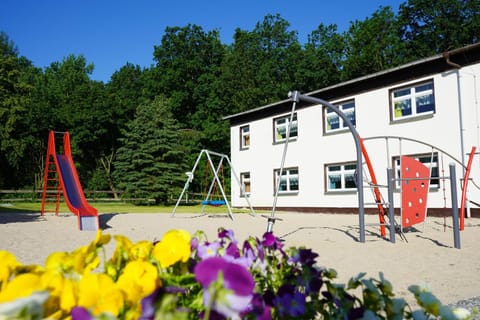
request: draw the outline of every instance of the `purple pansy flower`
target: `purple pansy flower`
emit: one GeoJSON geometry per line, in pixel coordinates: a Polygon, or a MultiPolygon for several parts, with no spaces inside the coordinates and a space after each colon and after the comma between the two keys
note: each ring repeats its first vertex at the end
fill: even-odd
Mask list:
{"type": "Polygon", "coordinates": [[[283,250],[282,252],[283,243],[271,232],[266,232],[265,234],[264,232],[263,238],[262,245],[267,248],[271,248],[275,250],[279,250],[284,254],[283,250]]]}
{"type": "Polygon", "coordinates": [[[234,231],[230,229],[226,229],[221,228],[218,232],[218,237],[223,240],[226,239],[230,240],[231,242],[236,244],[237,242],[234,235],[234,231]]]}
{"type": "Polygon", "coordinates": [[[155,290],[149,295],[145,297],[141,300],[142,313],[140,319],[143,320],[147,320],[154,319],[155,315],[155,304],[156,300],[160,293],[161,290],[162,289],[158,288],[155,290]]]}
{"type": "Polygon", "coordinates": [[[305,312],[305,307],[306,299],[305,295],[295,290],[293,286],[288,285],[284,285],[279,289],[277,297],[274,298],[273,303],[280,317],[286,317],[288,316],[295,317],[303,315],[305,312]]]}
{"type": "Polygon", "coordinates": [[[259,293],[255,293],[252,299],[252,301],[250,305],[248,310],[243,315],[242,313],[242,318],[248,314],[254,316],[256,320],[270,320],[272,319],[271,314],[271,307],[267,305],[266,304],[263,298],[259,293]]]}
{"type": "Polygon", "coordinates": [[[199,262],[195,267],[195,278],[201,284],[204,289],[204,293],[203,297],[205,306],[212,306],[212,309],[227,317],[233,318],[236,317],[250,305],[253,295],[253,290],[255,285],[253,277],[244,266],[228,261],[220,257],[212,257],[199,262]]]}
{"type": "Polygon", "coordinates": [[[73,307],[71,310],[71,316],[72,320],[90,320],[94,319],[92,315],[89,312],[89,311],[82,307],[73,307]]]}
{"type": "Polygon", "coordinates": [[[234,258],[236,258],[240,257],[240,251],[236,243],[230,243],[227,248],[226,250],[226,254],[234,258]]]}
{"type": "Polygon", "coordinates": [[[318,254],[309,249],[300,248],[290,257],[289,261],[295,263],[299,263],[303,265],[309,266],[313,266],[316,262],[316,258],[318,257],[318,254]]]}
{"type": "Polygon", "coordinates": [[[210,243],[206,242],[207,243],[201,244],[198,247],[197,254],[200,259],[203,260],[210,257],[216,256],[218,251],[221,246],[219,242],[214,242],[210,243]]]}

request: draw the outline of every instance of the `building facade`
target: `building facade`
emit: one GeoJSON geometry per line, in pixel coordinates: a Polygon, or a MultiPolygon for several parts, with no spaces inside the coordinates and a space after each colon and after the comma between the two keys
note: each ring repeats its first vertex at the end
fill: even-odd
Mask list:
{"type": "MultiPolygon", "coordinates": [[[[401,156],[406,155],[415,158],[429,168],[431,177],[427,205],[429,209],[452,208],[449,177],[449,164],[455,163],[458,180],[457,190],[460,199],[461,183],[471,148],[480,146],[480,47],[479,43],[370,75],[304,94],[328,101],[338,107],[355,127],[358,133],[363,138],[379,184],[386,185],[387,168],[393,168],[394,178],[399,178],[401,156]]],[[[353,211],[358,208],[358,198],[356,185],[356,150],[353,137],[341,117],[324,106],[300,102],[296,104],[296,111],[291,117],[292,101],[289,99],[225,117],[230,123],[232,165],[244,188],[231,187],[231,202],[234,207],[244,207],[246,195],[255,208],[272,208],[276,187],[279,182],[279,192],[276,205],[278,209],[321,212],[332,211],[353,211]],[[288,127],[290,132],[284,168],[280,178],[279,173],[287,135],[288,127]]],[[[475,211],[480,199],[480,155],[474,157],[470,176],[472,180],[468,188],[469,210],[475,211]]],[[[400,181],[395,181],[395,208],[400,206],[400,181]]],[[[370,190],[364,190],[366,207],[374,200],[370,190]]],[[[364,167],[366,187],[372,179],[364,167]]],[[[387,198],[387,189],[380,192],[387,198]]]]}

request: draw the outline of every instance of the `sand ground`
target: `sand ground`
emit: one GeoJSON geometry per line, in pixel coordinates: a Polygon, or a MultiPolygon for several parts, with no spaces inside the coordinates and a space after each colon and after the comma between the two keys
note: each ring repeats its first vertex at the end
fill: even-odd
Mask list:
{"type": "MultiPolygon", "coordinates": [[[[413,296],[408,290],[408,286],[415,284],[426,285],[445,304],[480,295],[480,218],[470,218],[465,220],[465,230],[460,233],[460,249],[455,249],[451,218],[428,217],[425,224],[419,225],[405,233],[408,243],[397,236],[395,244],[380,236],[379,227],[374,225],[379,222],[377,215],[366,215],[366,234],[364,243],[359,242],[358,215],[289,213],[276,213],[281,220],[277,221],[273,228],[274,233],[285,241],[286,246],[304,246],[312,249],[319,254],[318,265],[338,270],[338,283],[345,283],[351,277],[365,271],[368,277],[379,278],[380,271],[392,284],[396,294],[406,299],[409,303],[414,304],[413,296]]],[[[55,251],[70,251],[93,240],[96,234],[94,231],[79,231],[76,217],[70,214],[50,215],[42,217],[37,213],[0,213],[0,250],[8,250],[16,255],[18,260],[25,264],[43,264],[48,255],[55,251]]],[[[238,240],[242,241],[250,235],[261,237],[266,230],[267,221],[262,215],[234,214],[233,221],[225,214],[198,215],[194,214],[177,214],[173,217],[168,214],[150,214],[107,213],[100,215],[100,224],[104,233],[125,235],[133,241],[160,239],[167,230],[175,228],[182,228],[192,233],[198,230],[204,230],[210,239],[216,239],[216,232],[219,227],[233,229],[238,240]]],[[[113,250],[114,240],[107,248],[107,255],[113,250]]]]}

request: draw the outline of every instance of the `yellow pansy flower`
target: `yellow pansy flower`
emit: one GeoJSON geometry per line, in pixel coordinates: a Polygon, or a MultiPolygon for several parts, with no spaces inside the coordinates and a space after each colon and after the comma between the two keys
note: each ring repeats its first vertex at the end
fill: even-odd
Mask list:
{"type": "Polygon", "coordinates": [[[113,261],[117,261],[128,260],[130,250],[133,245],[131,241],[126,237],[121,235],[115,235],[114,237],[116,241],[116,246],[115,250],[111,259],[113,261]]]}
{"type": "Polygon", "coordinates": [[[62,273],[69,270],[71,267],[70,258],[68,253],[66,252],[54,252],[47,257],[45,264],[45,268],[48,270],[53,270],[62,273]]]}
{"type": "Polygon", "coordinates": [[[104,245],[109,243],[111,239],[111,235],[107,234],[102,234],[102,231],[98,229],[95,240],[93,242],[97,248],[100,247],[104,246],[104,245]]]}
{"type": "Polygon", "coordinates": [[[51,270],[47,270],[41,275],[41,279],[43,287],[44,287],[50,291],[51,295],[59,297],[63,289],[64,282],[64,278],[63,274],[56,271],[57,270],[53,270],[49,269],[51,270]]]}
{"type": "Polygon", "coordinates": [[[148,262],[139,260],[135,260],[127,263],[117,282],[118,286],[124,291],[127,297],[127,300],[135,304],[141,301],[141,299],[150,294],[157,288],[160,283],[157,268],[148,262]]]}
{"type": "Polygon", "coordinates": [[[0,293],[0,303],[5,302],[12,301],[16,299],[30,296],[33,292],[38,291],[42,291],[45,289],[42,283],[41,278],[39,275],[28,273],[19,275],[9,282],[6,285],[0,293]]]}
{"type": "Polygon", "coordinates": [[[77,305],[78,297],[78,284],[77,282],[70,279],[64,279],[63,287],[59,298],[60,300],[60,308],[65,311],[68,312],[75,306],[77,305]]]}
{"type": "Polygon", "coordinates": [[[18,266],[20,265],[16,258],[13,254],[9,252],[4,250],[0,250],[0,262],[1,260],[0,269],[0,288],[4,287],[6,283],[9,279],[11,275],[13,270],[18,266]]]}
{"type": "Polygon", "coordinates": [[[96,268],[100,264],[100,260],[97,254],[97,249],[93,244],[88,246],[84,246],[80,247],[71,253],[69,257],[71,262],[70,262],[73,268],[78,274],[87,273],[96,268]]]}
{"type": "Polygon", "coordinates": [[[130,259],[133,260],[148,260],[153,247],[153,245],[151,241],[144,240],[136,243],[130,248],[130,259]]]}
{"type": "Polygon", "coordinates": [[[190,256],[191,251],[190,244],[191,239],[190,235],[187,231],[183,230],[170,230],[163,236],[162,240],[155,245],[153,251],[153,255],[156,260],[160,263],[161,268],[166,268],[174,264],[179,261],[186,262],[190,256]]]}
{"type": "Polygon", "coordinates": [[[89,274],[85,274],[79,282],[78,285],[78,306],[80,306],[91,311],[94,316],[107,312],[117,317],[124,304],[124,297],[122,292],[113,281],[110,277],[104,274],[98,274],[93,273],[89,274]]]}

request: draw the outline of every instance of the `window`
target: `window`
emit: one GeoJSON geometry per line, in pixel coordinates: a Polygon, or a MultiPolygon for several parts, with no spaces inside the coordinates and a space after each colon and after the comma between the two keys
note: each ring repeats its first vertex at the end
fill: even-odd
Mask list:
{"type": "Polygon", "coordinates": [[[250,172],[245,172],[240,174],[240,181],[241,185],[243,188],[243,190],[240,190],[240,196],[242,197],[249,196],[251,192],[251,185],[250,176],[250,172]]]}
{"type": "MultiPolygon", "coordinates": [[[[325,107],[324,122],[325,132],[328,133],[338,131],[342,131],[348,128],[347,124],[344,121],[339,115],[329,108],[325,107]]],[[[352,100],[347,102],[341,103],[336,105],[346,116],[351,123],[355,126],[356,122],[355,115],[355,102],[352,100]]]]}
{"type": "MultiPolygon", "coordinates": [[[[286,193],[297,193],[299,190],[299,181],[298,166],[293,168],[284,168],[280,179],[279,190],[279,194],[286,193]]],[[[274,188],[276,188],[278,184],[279,172],[281,171],[277,168],[274,172],[274,188]]],[[[275,189],[274,192],[275,194],[275,189]]]]}
{"type": "MultiPolygon", "coordinates": [[[[434,152],[436,153],[431,153],[415,155],[407,155],[412,158],[418,161],[425,165],[430,171],[430,189],[439,189],[440,187],[439,171],[438,162],[438,153],[434,152]]],[[[400,158],[401,157],[397,156],[393,158],[393,166],[395,177],[401,177],[401,173],[400,158]]],[[[401,185],[399,179],[396,179],[396,188],[400,190],[401,185]]]]}
{"type": "MultiPolygon", "coordinates": [[[[274,142],[276,143],[285,141],[287,136],[287,132],[290,120],[290,115],[279,118],[274,119],[274,142]]],[[[291,126],[290,138],[294,138],[298,136],[297,120],[297,116],[298,115],[294,114],[293,119],[291,126]]]]}
{"type": "Polygon", "coordinates": [[[393,121],[408,118],[417,117],[423,115],[435,113],[435,106],[433,86],[433,81],[422,83],[407,87],[396,89],[391,91],[391,113],[393,121]]]}
{"type": "Polygon", "coordinates": [[[250,130],[249,125],[244,126],[240,127],[240,149],[248,149],[250,146],[250,130]]]}
{"type": "Polygon", "coordinates": [[[356,163],[347,163],[345,164],[332,164],[326,166],[326,175],[327,191],[344,191],[349,190],[356,189],[355,173],[356,169],[356,163]]]}

